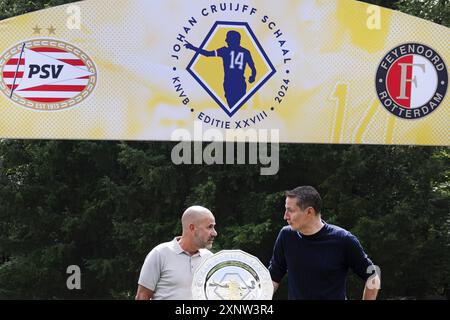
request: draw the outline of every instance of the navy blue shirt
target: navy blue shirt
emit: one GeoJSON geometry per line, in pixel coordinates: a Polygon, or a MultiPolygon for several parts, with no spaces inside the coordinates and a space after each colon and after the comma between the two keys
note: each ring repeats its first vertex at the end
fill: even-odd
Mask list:
{"type": "Polygon", "coordinates": [[[253,63],[253,61],[249,50],[241,47],[233,48],[223,47],[217,50],[217,56],[223,57],[224,77],[224,82],[244,81],[244,74],[245,68],[247,64],[253,63]]]}
{"type": "Polygon", "coordinates": [[[297,231],[292,230],[290,226],[286,226],[281,230],[275,243],[273,255],[270,263],[269,270],[273,281],[280,283],[284,275],[288,272],[288,298],[301,300],[316,299],[326,299],[341,300],[346,299],[346,277],[349,267],[365,282],[372,274],[367,270],[372,263],[363,249],[357,238],[348,231],[339,227],[325,223],[322,229],[315,234],[307,236],[297,231]]]}

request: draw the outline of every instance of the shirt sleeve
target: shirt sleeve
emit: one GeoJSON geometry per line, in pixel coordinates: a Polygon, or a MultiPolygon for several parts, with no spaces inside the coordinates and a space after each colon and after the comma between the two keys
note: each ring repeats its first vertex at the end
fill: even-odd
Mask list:
{"type": "Polygon", "coordinates": [[[226,55],[227,48],[225,47],[223,47],[218,49],[214,52],[216,52],[216,56],[222,57],[226,55]]]}
{"type": "Polygon", "coordinates": [[[369,258],[362,247],[358,239],[353,235],[350,232],[346,238],[346,251],[347,259],[349,266],[362,280],[366,281],[373,273],[374,268],[370,268],[370,266],[373,266],[373,262],[369,258]]]}
{"type": "Polygon", "coordinates": [[[154,248],[147,256],[142,267],[139,278],[138,284],[143,286],[150,290],[155,291],[158,282],[160,278],[161,272],[161,257],[159,252],[154,248]]]}
{"type": "Polygon", "coordinates": [[[283,230],[281,230],[276,240],[273,251],[273,255],[270,262],[269,269],[268,267],[272,280],[275,282],[280,283],[287,271],[287,268],[283,243],[282,235],[283,230]]]}
{"type": "Polygon", "coordinates": [[[245,50],[246,62],[251,66],[253,65],[254,67],[254,64],[251,54],[249,50],[245,50]]]}

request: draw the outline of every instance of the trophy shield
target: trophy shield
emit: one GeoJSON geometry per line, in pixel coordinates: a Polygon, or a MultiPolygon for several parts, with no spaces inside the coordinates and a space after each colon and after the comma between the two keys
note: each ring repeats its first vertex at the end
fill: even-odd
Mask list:
{"type": "Polygon", "coordinates": [[[224,250],[215,254],[204,261],[194,273],[192,287],[193,300],[271,300],[273,293],[273,286],[270,274],[267,268],[263,265],[259,259],[241,250],[224,250]]]}

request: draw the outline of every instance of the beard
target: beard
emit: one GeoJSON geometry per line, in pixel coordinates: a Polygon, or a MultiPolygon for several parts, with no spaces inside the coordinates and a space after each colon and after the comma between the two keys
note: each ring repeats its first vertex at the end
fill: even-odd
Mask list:
{"type": "Polygon", "coordinates": [[[203,240],[199,235],[200,234],[196,233],[194,234],[196,245],[200,248],[205,248],[209,250],[212,248],[214,237],[208,238],[207,240],[203,240]]]}
{"type": "Polygon", "coordinates": [[[206,244],[204,248],[208,249],[209,250],[212,248],[213,244],[212,242],[206,242],[206,244]]]}

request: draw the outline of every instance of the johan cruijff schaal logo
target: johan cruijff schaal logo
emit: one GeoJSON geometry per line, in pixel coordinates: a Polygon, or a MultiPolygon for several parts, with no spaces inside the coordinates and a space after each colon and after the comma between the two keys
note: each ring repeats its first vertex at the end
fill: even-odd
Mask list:
{"type": "Polygon", "coordinates": [[[275,73],[275,69],[247,23],[231,22],[216,22],[200,47],[198,48],[188,42],[185,47],[196,52],[187,69],[189,72],[227,114],[231,116],[237,112],[248,99],[275,73]],[[223,71],[216,68],[212,68],[213,77],[209,80],[206,70],[202,70],[199,60],[201,56],[207,57],[218,58],[222,60],[223,71]],[[222,37],[222,43],[227,45],[211,50],[206,50],[209,43],[220,37],[218,34],[223,35],[225,32],[225,37],[222,37]],[[255,66],[254,57],[257,53],[266,66],[258,71],[255,66]],[[223,83],[223,88],[213,88],[213,82],[223,74],[223,80],[219,78],[218,81],[223,83]],[[242,40],[243,36],[250,40],[251,46],[250,50],[242,46],[242,40]],[[251,84],[255,83],[256,77],[260,71],[262,75],[257,85],[252,88],[246,88],[251,84]],[[248,68],[251,73],[247,78],[245,72],[248,68]]]}
{"type": "Polygon", "coordinates": [[[87,98],[94,90],[97,80],[97,72],[94,62],[80,49],[70,44],[61,41],[50,39],[33,39],[18,44],[6,51],[0,58],[0,89],[6,96],[16,103],[28,108],[38,110],[59,110],[73,107],[87,98]]]}
{"type": "Polygon", "coordinates": [[[382,104],[388,111],[397,116],[406,119],[419,119],[431,113],[439,107],[445,97],[448,85],[448,75],[445,62],[435,50],[425,45],[416,43],[408,43],[399,46],[393,49],[384,57],[379,66],[376,76],[376,88],[378,96],[382,104]]]}
{"type": "Polygon", "coordinates": [[[278,24],[270,15],[263,13],[258,9],[239,3],[219,3],[200,8],[196,16],[189,17],[176,36],[176,41],[173,47],[171,56],[174,61],[172,83],[176,93],[184,104],[203,122],[214,127],[228,129],[239,129],[262,123],[275,111],[287,96],[290,83],[289,77],[290,73],[291,53],[286,38],[278,24]],[[204,102],[193,100],[183,86],[184,81],[195,81],[197,86],[203,90],[210,99],[206,107],[204,102]],[[262,34],[255,34],[254,29],[265,33],[264,39],[271,42],[269,51],[261,44],[258,38],[263,38],[262,34]],[[239,116],[239,111],[245,109],[249,104],[254,111],[252,115],[244,118],[239,116]],[[211,24],[207,19],[219,14],[226,14],[227,19],[217,20],[211,24]],[[201,110],[217,108],[222,109],[221,116],[213,115],[201,110]],[[263,90],[265,98],[270,95],[271,99],[257,99],[259,105],[255,105],[254,97],[263,90]],[[202,35],[200,43],[195,43],[189,38],[193,33],[202,35]],[[181,63],[179,58],[188,54],[189,62],[187,66],[181,63]],[[242,21],[242,15],[249,17],[246,21],[242,21]],[[189,73],[181,72],[186,69],[189,73]],[[280,77],[273,77],[278,73],[280,77]],[[237,14],[239,19],[234,19],[237,14]]]}

